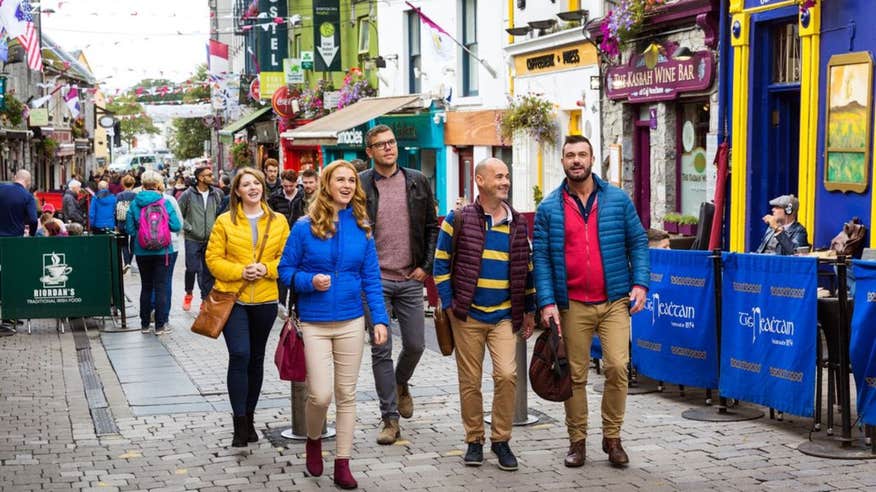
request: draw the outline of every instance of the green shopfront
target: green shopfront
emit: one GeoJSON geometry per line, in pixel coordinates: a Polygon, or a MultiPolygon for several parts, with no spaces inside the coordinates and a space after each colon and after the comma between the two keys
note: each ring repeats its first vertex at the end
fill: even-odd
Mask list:
{"type": "Polygon", "coordinates": [[[365,151],[365,135],[369,128],[368,124],[363,124],[337,133],[337,145],[327,145],[323,146],[323,154],[325,158],[325,163],[327,164],[335,160],[341,159],[349,161],[356,159],[361,159],[367,162],[368,157],[365,151]]]}
{"type": "Polygon", "coordinates": [[[435,117],[435,109],[417,114],[389,114],[376,118],[376,124],[384,124],[392,128],[398,142],[399,165],[421,171],[429,180],[434,194],[438,203],[438,215],[445,215],[452,204],[444,200],[447,180],[447,153],[444,141],[444,127],[443,120],[435,117]]]}

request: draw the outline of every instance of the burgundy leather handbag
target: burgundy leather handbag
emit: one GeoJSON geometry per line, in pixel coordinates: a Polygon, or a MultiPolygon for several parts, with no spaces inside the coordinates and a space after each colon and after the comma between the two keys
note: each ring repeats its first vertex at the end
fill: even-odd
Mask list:
{"type": "Polygon", "coordinates": [[[275,354],[275,361],[279,374],[281,380],[297,382],[304,382],[306,377],[306,370],[303,338],[298,325],[298,320],[293,309],[291,310],[282,330],[275,354]]]}

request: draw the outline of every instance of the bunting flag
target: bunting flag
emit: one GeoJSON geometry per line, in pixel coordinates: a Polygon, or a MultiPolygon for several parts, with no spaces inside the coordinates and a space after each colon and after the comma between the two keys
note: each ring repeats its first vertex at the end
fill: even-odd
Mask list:
{"type": "Polygon", "coordinates": [[[80,114],[80,109],[79,92],[77,86],[71,86],[67,93],[65,97],[65,101],[73,119],[77,119],[80,114]]]}
{"type": "Polygon", "coordinates": [[[10,38],[17,38],[27,54],[28,67],[35,71],[42,71],[41,44],[30,13],[30,6],[27,0],[3,0],[0,4],[0,23],[10,38]]]}
{"type": "Polygon", "coordinates": [[[228,45],[212,39],[209,40],[208,53],[208,59],[209,73],[212,75],[219,75],[227,73],[229,71],[228,52],[228,45]]]}

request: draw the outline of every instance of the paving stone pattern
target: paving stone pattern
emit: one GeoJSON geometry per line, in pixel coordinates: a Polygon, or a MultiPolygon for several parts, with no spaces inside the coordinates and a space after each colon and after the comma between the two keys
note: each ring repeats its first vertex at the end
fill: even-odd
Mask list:
{"type": "MultiPolygon", "coordinates": [[[[187,331],[194,314],[179,311],[180,295],[176,295],[171,320],[174,332],[165,336],[87,331],[95,364],[118,434],[97,437],[82,382],[72,333],[59,334],[50,320],[35,321],[34,334],[21,333],[0,340],[0,491],[49,490],[218,490],[330,490],[334,441],[325,442],[326,476],[315,478],[305,476],[303,444],[265,438],[245,449],[230,448],[231,424],[225,390],[226,351],[223,341],[203,338],[187,331]]],[[[479,468],[462,467],[463,439],[454,360],[427,349],[412,382],[415,417],[401,422],[403,440],[391,447],[375,444],[379,415],[367,346],[360,377],[352,468],[363,490],[638,490],[658,491],[667,490],[876,490],[876,461],[826,460],[803,455],[795,448],[809,437],[810,420],[786,415],[783,421],[763,419],[731,423],[694,422],[680,417],[683,411],[703,404],[704,391],[689,388],[683,398],[673,385],[664,392],[629,397],[622,439],[632,461],[628,469],[612,469],[600,447],[600,394],[592,390],[587,465],[578,469],[566,469],[561,462],[568,444],[561,404],[542,401],[529,391],[531,412],[543,417],[537,425],[515,428],[512,446],[522,465],[518,472],[502,472],[487,448],[485,464],[479,468]]],[[[271,356],[280,329],[277,323],[270,339],[263,398],[255,420],[261,433],[274,435],[290,426],[289,383],[278,380],[271,356]]],[[[490,407],[489,363],[485,365],[485,406],[490,407]]],[[[129,296],[136,299],[138,277],[126,281],[129,296]]],[[[182,268],[178,268],[174,288],[182,292],[182,268]]],[[[592,373],[591,383],[600,384],[602,377],[592,373]]]]}

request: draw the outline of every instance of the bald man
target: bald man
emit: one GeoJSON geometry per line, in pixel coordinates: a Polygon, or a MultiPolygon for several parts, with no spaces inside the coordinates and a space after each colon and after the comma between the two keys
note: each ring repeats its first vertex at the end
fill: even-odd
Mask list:
{"type": "Polygon", "coordinates": [[[29,226],[30,235],[35,234],[37,223],[37,207],[35,199],[29,190],[31,185],[31,174],[25,170],[18,170],[15,175],[12,184],[0,184],[0,237],[19,237],[24,235],[25,226],[29,226]]]}
{"type": "Polygon", "coordinates": [[[481,383],[485,348],[489,349],[493,367],[494,394],[492,407],[491,448],[496,455],[499,469],[512,472],[517,469],[517,461],[509,446],[511,435],[517,379],[516,348],[518,335],[526,339],[533,333],[535,303],[527,223],[509,204],[510,174],[507,165],[497,158],[486,158],[475,166],[475,179],[479,194],[475,202],[449,213],[441,225],[435,254],[434,277],[441,299],[442,307],[448,311],[456,347],[456,357],[462,418],[468,449],[463,458],[465,466],[480,466],[483,461],[483,444],[485,440],[481,383]]]}

